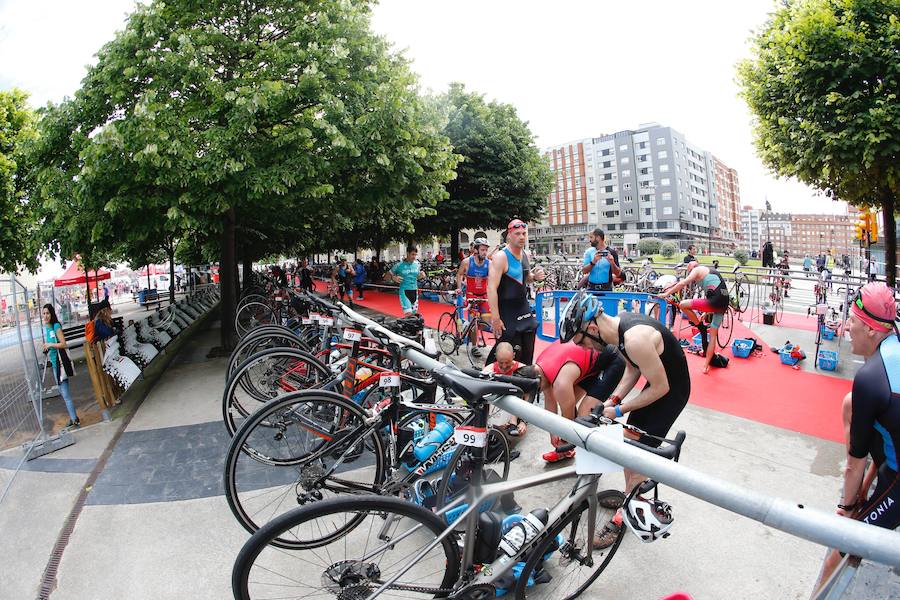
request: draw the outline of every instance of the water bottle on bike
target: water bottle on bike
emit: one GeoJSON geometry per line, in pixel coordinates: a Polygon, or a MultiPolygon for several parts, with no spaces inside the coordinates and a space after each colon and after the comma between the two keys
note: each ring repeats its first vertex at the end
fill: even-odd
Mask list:
{"type": "Polygon", "coordinates": [[[426,460],[453,434],[454,428],[450,422],[444,421],[437,423],[434,428],[420,439],[415,445],[414,450],[414,454],[417,460],[422,461],[426,460]]]}
{"type": "Polygon", "coordinates": [[[515,556],[528,542],[532,540],[543,531],[549,519],[549,514],[547,509],[541,508],[533,510],[521,520],[514,524],[510,530],[504,536],[499,545],[500,550],[510,557],[515,556]]]}

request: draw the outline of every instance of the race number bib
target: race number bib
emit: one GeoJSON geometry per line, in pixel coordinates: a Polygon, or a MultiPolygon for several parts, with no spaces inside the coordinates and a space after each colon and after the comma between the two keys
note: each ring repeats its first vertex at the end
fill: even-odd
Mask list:
{"type": "Polygon", "coordinates": [[[322,326],[328,327],[333,326],[334,322],[334,318],[327,316],[320,316],[320,317],[319,321],[322,326]]]}
{"type": "Polygon", "coordinates": [[[457,444],[466,446],[484,448],[487,443],[487,432],[486,428],[468,427],[457,427],[454,431],[454,439],[457,444]]]}
{"type": "Polygon", "coordinates": [[[379,386],[383,388],[388,387],[400,387],[400,374],[393,372],[387,372],[381,374],[379,381],[379,386]]]}

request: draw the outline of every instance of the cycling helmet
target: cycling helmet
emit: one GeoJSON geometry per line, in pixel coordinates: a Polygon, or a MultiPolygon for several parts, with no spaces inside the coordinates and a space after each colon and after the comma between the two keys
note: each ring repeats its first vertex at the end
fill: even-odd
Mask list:
{"type": "Polygon", "coordinates": [[[626,526],[644,543],[649,543],[667,535],[668,530],[674,522],[670,505],[657,499],[646,500],[636,496],[627,502],[623,514],[623,520],[626,526]]]}
{"type": "Polygon", "coordinates": [[[568,302],[560,315],[559,330],[560,342],[565,343],[571,341],[590,321],[603,312],[602,304],[592,295],[580,289],[568,302]]]}
{"type": "Polygon", "coordinates": [[[483,237],[479,237],[474,239],[473,244],[476,249],[478,246],[482,246],[489,247],[489,243],[487,239],[483,237]]]}

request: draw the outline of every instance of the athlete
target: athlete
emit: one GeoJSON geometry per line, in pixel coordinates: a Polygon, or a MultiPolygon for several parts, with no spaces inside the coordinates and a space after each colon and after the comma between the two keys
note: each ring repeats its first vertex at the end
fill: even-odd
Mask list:
{"type": "Polygon", "coordinates": [[[620,273],[617,253],[612,249],[607,247],[605,241],[605,235],[602,229],[596,228],[589,235],[590,248],[586,249],[583,258],[583,272],[588,278],[586,287],[591,290],[612,291],[614,278],[620,273]]]}
{"type": "MultiPolygon", "coordinates": [[[[481,372],[510,376],[520,374],[521,369],[527,367],[515,359],[515,350],[509,342],[501,342],[496,345],[496,361],[485,366],[481,372]]],[[[523,437],[527,430],[527,424],[524,420],[503,411],[499,411],[500,415],[508,417],[507,422],[499,427],[511,437],[523,437]]],[[[521,373],[524,376],[534,377],[534,373],[521,373]]]]}
{"type": "Polygon", "coordinates": [[[399,284],[399,294],[401,307],[405,316],[418,312],[418,280],[423,279],[425,275],[417,259],[418,250],[414,245],[408,245],[405,259],[395,264],[387,275],[394,282],[399,284]]]}
{"type": "Polygon", "coordinates": [[[353,266],[349,265],[345,257],[340,257],[338,263],[332,271],[332,283],[336,288],[342,302],[346,294],[349,298],[350,305],[353,305],[353,287],[352,283],[355,272],[353,266]]]}
{"type": "MultiPolygon", "coordinates": [[[[897,472],[900,461],[900,339],[895,322],[897,309],[893,290],[881,282],[871,282],[860,288],[850,308],[848,323],[852,352],[866,359],[854,378],[851,392],[843,399],[843,418],[847,442],[847,458],[842,495],[837,505],[837,514],[883,528],[894,529],[900,525],[900,477],[897,472]],[[877,473],[877,483],[873,492],[867,493],[877,473]],[[867,456],[873,459],[872,467],[866,472],[867,456]]],[[[840,561],[840,553],[832,550],[826,558],[817,588],[827,581],[840,561]]]]}
{"type": "MultiPolygon", "coordinates": [[[[457,288],[456,293],[459,298],[465,289],[465,298],[466,304],[469,308],[469,318],[481,317],[486,319],[490,317],[487,311],[487,286],[489,273],[490,261],[487,257],[489,245],[486,238],[475,238],[474,243],[474,249],[471,255],[460,263],[456,276],[457,288]]],[[[477,344],[477,330],[473,327],[468,335],[473,346],[477,344]]],[[[477,347],[472,350],[474,355],[480,356],[480,352],[477,347]]]]}
{"type": "MultiPolygon", "coordinates": [[[[533,361],[535,332],[538,325],[537,320],[527,298],[527,285],[535,281],[543,281],[545,274],[540,266],[530,269],[528,259],[524,252],[527,242],[527,225],[519,219],[514,219],[508,224],[506,240],[508,245],[493,256],[490,263],[487,293],[493,333],[497,341],[509,341],[516,350],[517,360],[528,365],[533,361]]],[[[495,346],[486,360],[487,365],[495,361],[495,346]]]]}
{"type": "Polygon", "coordinates": [[[666,298],[695,282],[700,282],[705,293],[703,298],[687,299],[680,302],[679,307],[688,318],[690,322],[700,330],[701,336],[701,342],[705,358],[704,374],[709,373],[711,360],[715,354],[716,344],[712,352],[708,351],[708,335],[715,341],[729,303],[729,296],[725,280],[716,269],[700,265],[695,260],[687,265],[689,275],[663,292],[659,297],[666,298]],[[697,315],[697,310],[710,314],[710,322],[708,327],[697,315]]]}
{"type": "MultiPolygon", "coordinates": [[[[640,443],[657,448],[664,437],[687,404],[691,386],[687,363],[683,350],[675,336],[659,321],[649,316],[637,313],[626,313],[613,317],[605,314],[599,300],[585,291],[579,291],[567,304],[560,318],[560,341],[570,341],[589,350],[603,351],[608,343],[616,346],[626,361],[624,374],[615,390],[602,404],[602,414],[609,418],[620,418],[627,414],[627,422],[656,437],[641,436],[640,443]],[[623,400],[632,390],[642,375],[647,383],[636,396],[623,400]]],[[[605,548],[612,544],[622,526],[622,516],[620,511],[594,539],[594,548],[605,548]]],[[[626,495],[647,478],[626,468],[624,472],[626,483],[626,495]]],[[[628,437],[637,437],[627,432],[628,437]]]]}
{"type": "MultiPolygon", "coordinates": [[[[558,340],[545,349],[538,357],[534,366],[523,370],[522,375],[540,377],[545,409],[555,414],[559,411],[563,417],[572,420],[577,416],[587,415],[599,402],[608,399],[620,382],[625,371],[625,361],[614,346],[608,345],[598,351],[558,340]]],[[[551,463],[574,457],[575,449],[560,453],[555,449],[566,443],[557,436],[550,434],[550,442],[554,449],[542,455],[544,461],[551,463]]]]}

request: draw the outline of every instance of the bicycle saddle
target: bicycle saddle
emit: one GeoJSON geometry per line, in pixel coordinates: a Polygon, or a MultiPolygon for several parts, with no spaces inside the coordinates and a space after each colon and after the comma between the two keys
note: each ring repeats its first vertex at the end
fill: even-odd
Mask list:
{"type": "Polygon", "coordinates": [[[486,396],[495,396],[514,395],[520,398],[523,394],[522,390],[512,384],[496,381],[477,379],[471,377],[454,368],[448,366],[441,369],[435,370],[432,374],[435,380],[453,390],[469,403],[474,404],[482,402],[486,396]]]}

